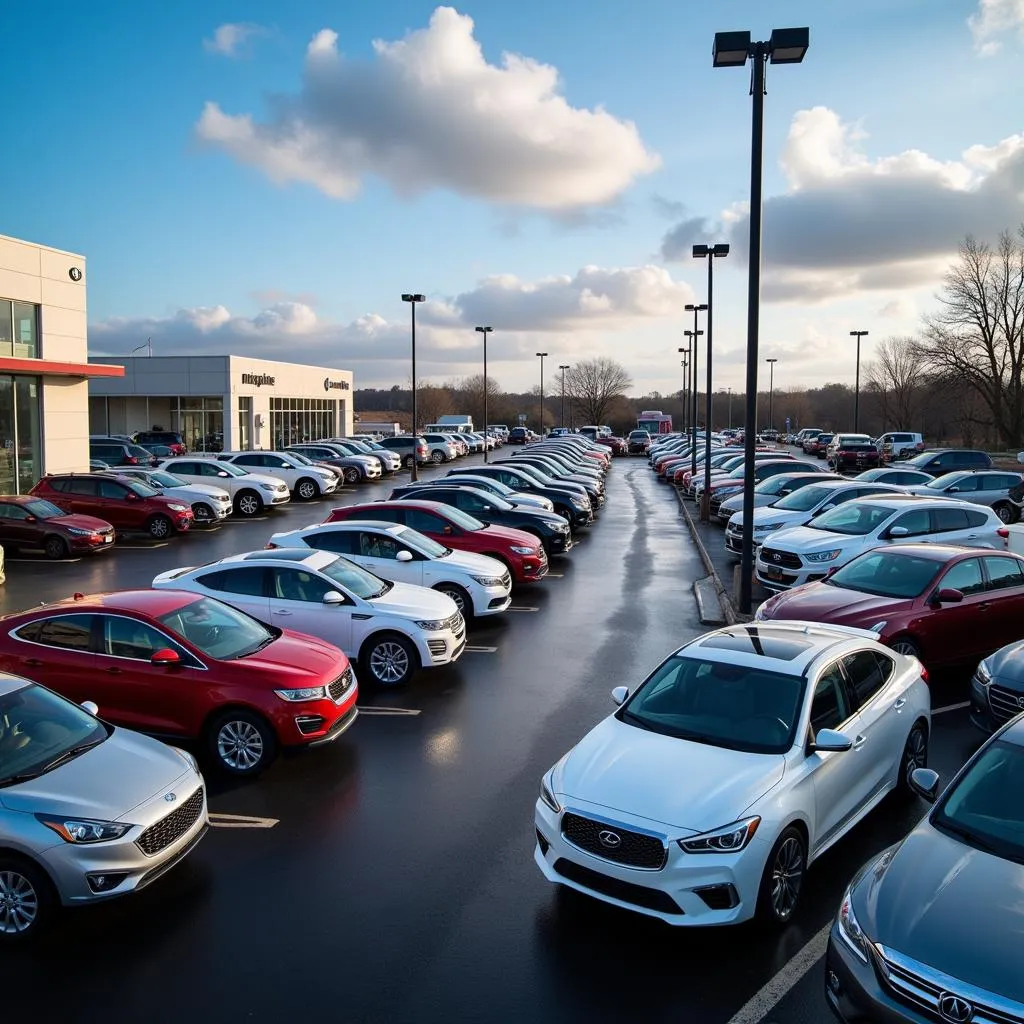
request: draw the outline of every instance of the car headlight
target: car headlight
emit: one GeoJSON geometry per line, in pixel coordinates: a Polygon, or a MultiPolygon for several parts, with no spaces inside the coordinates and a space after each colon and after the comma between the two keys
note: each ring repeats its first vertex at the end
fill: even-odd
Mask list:
{"type": "Polygon", "coordinates": [[[170,503],[168,506],[169,509],[176,512],[180,512],[187,511],[190,507],[190,506],[177,503],[170,503]]]}
{"type": "Polygon", "coordinates": [[[833,549],[828,551],[809,553],[803,556],[807,561],[817,563],[825,562],[834,560],[842,554],[842,549],[833,549]]]}
{"type": "Polygon", "coordinates": [[[447,628],[447,619],[443,620],[424,620],[416,621],[415,625],[427,631],[440,631],[447,628]]]}
{"type": "Polygon", "coordinates": [[[778,524],[765,524],[761,525],[755,524],[754,529],[754,533],[765,533],[774,531],[780,529],[784,525],[780,523],[778,524]]]}
{"type": "Polygon", "coordinates": [[[229,503],[231,500],[230,495],[226,492],[219,492],[213,496],[219,501],[223,503],[229,503]]]}
{"type": "Polygon", "coordinates": [[[583,510],[589,509],[590,505],[589,501],[578,497],[573,497],[569,499],[573,507],[583,510]]]}
{"type": "Polygon", "coordinates": [[[544,804],[556,813],[560,813],[562,808],[554,794],[552,782],[554,767],[542,778],[540,792],[540,798],[544,804]]]}
{"type": "Polygon", "coordinates": [[[120,838],[133,827],[131,823],[112,822],[86,818],[80,819],[40,814],[36,814],[36,819],[51,829],[67,842],[75,844],[88,844],[110,841],[120,838]]]}
{"type": "Polygon", "coordinates": [[[537,556],[539,553],[536,549],[529,547],[512,545],[510,549],[513,552],[517,554],[526,556],[531,555],[537,556]]]}
{"type": "Polygon", "coordinates": [[[276,695],[283,700],[290,702],[299,702],[323,699],[326,695],[326,690],[324,686],[317,686],[315,687],[310,687],[275,690],[276,695]]]}
{"type": "Polygon", "coordinates": [[[765,603],[761,603],[756,609],[754,615],[754,621],[761,621],[765,620],[766,616],[765,609],[765,603]]]}
{"type": "Polygon", "coordinates": [[[501,586],[504,580],[500,577],[474,576],[471,578],[481,585],[487,587],[494,587],[501,586]]]}
{"type": "Polygon", "coordinates": [[[977,667],[974,677],[981,685],[986,686],[991,682],[992,677],[990,668],[986,660],[982,660],[977,667]]]}
{"type": "Polygon", "coordinates": [[[837,918],[839,934],[856,956],[865,963],[869,963],[870,953],[870,944],[857,919],[852,907],[851,890],[847,889],[844,895],[837,918]]]}
{"type": "Polygon", "coordinates": [[[684,852],[695,854],[708,853],[728,853],[741,851],[754,836],[762,820],[758,815],[722,827],[692,838],[677,841],[684,852]]]}
{"type": "Polygon", "coordinates": [[[263,490],[272,493],[278,490],[278,486],[273,484],[265,483],[261,483],[257,485],[263,490]]]}
{"type": "Polygon", "coordinates": [[[197,773],[199,773],[199,767],[196,758],[188,752],[178,747],[172,747],[171,749],[191,768],[197,773]]]}
{"type": "Polygon", "coordinates": [[[74,527],[66,527],[68,533],[78,536],[90,536],[96,532],[95,530],[85,529],[74,527]]]}

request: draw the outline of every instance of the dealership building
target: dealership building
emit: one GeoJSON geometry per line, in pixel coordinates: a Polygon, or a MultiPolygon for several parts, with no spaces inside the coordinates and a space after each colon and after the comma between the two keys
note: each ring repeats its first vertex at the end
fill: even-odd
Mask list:
{"type": "Polygon", "coordinates": [[[352,375],[350,371],[229,355],[155,356],[139,355],[126,357],[97,357],[93,362],[125,367],[123,377],[94,377],[89,387],[89,433],[94,434],[126,434],[155,429],[177,431],[190,450],[274,449],[304,440],[352,434],[353,428],[352,375]]]}
{"type": "Polygon", "coordinates": [[[0,493],[25,493],[46,473],[88,469],[89,380],[100,379],[117,380],[124,372],[119,359],[105,360],[101,366],[87,361],[86,259],[76,254],[0,235],[0,493]]]}

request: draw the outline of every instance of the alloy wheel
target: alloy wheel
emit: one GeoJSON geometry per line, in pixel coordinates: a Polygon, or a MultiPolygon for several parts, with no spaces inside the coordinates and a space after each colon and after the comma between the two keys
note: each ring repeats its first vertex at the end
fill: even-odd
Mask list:
{"type": "Polygon", "coordinates": [[[908,738],[904,753],[903,764],[903,775],[905,783],[909,787],[911,775],[917,768],[923,768],[927,766],[927,739],[922,727],[916,726],[908,738]]]}
{"type": "Polygon", "coordinates": [[[67,556],[68,550],[66,542],[61,538],[56,536],[52,536],[45,541],[45,552],[50,559],[61,559],[67,556]]]}
{"type": "Polygon", "coordinates": [[[358,469],[354,467],[345,468],[344,475],[344,479],[347,484],[354,484],[358,483],[360,476],[358,469]]]}
{"type": "Polygon", "coordinates": [[[297,490],[299,497],[303,500],[311,500],[317,495],[317,489],[315,484],[311,481],[304,480],[299,483],[297,490]]]}
{"type": "Polygon", "coordinates": [[[239,512],[246,516],[255,516],[260,510],[259,499],[254,495],[247,495],[240,496],[238,503],[239,512]]]}
{"type": "Polygon", "coordinates": [[[410,669],[409,656],[403,645],[395,641],[384,641],[376,645],[370,654],[369,665],[372,675],[381,683],[387,685],[394,685],[404,680],[410,669]]]}
{"type": "Polygon", "coordinates": [[[439,450],[435,450],[431,456],[431,460],[436,464],[440,464],[445,461],[445,457],[444,453],[439,450]]]}
{"type": "Polygon", "coordinates": [[[916,646],[911,640],[897,640],[891,645],[891,649],[895,652],[907,656],[915,657],[919,654],[916,646]]]}
{"type": "Polygon", "coordinates": [[[451,598],[455,604],[460,614],[465,618],[467,613],[466,599],[464,593],[460,588],[443,586],[438,588],[439,592],[451,598]]]}
{"type": "Polygon", "coordinates": [[[14,870],[0,871],[0,934],[11,935],[22,934],[32,927],[39,913],[39,896],[30,880],[21,872],[14,870]]]}
{"type": "Polygon", "coordinates": [[[797,836],[789,835],[777,850],[772,868],[770,897],[773,910],[779,921],[786,921],[791,916],[798,900],[805,870],[805,859],[801,844],[797,836]]]}
{"type": "Polygon", "coordinates": [[[214,514],[210,506],[203,503],[198,503],[192,507],[194,516],[196,522],[206,523],[214,520],[214,514]]]}
{"type": "Polygon", "coordinates": [[[1014,522],[1014,517],[1012,508],[1005,504],[1000,504],[993,509],[1001,522],[1008,525],[1014,522]]]}
{"type": "Polygon", "coordinates": [[[222,761],[229,767],[237,771],[250,771],[259,764],[265,754],[265,747],[262,735],[256,725],[246,720],[230,720],[223,724],[217,734],[217,752],[222,761]]]}
{"type": "Polygon", "coordinates": [[[151,521],[149,525],[149,532],[152,537],[156,539],[163,539],[170,533],[171,527],[170,520],[165,516],[156,516],[151,521]]]}

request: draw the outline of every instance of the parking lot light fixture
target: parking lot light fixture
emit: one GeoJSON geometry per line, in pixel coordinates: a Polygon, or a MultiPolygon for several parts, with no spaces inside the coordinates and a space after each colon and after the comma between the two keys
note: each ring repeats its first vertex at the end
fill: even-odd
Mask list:
{"type": "Polygon", "coordinates": [[[488,384],[487,361],[487,341],[489,333],[493,333],[493,327],[489,326],[476,326],[474,330],[482,334],[483,342],[483,408],[484,430],[484,462],[488,463],[487,432],[488,408],[488,384]]]}
{"type": "Polygon", "coordinates": [[[679,347],[678,351],[683,357],[681,361],[682,373],[682,388],[680,392],[680,397],[682,412],[682,420],[681,425],[683,435],[688,433],[688,377],[689,355],[689,348],[679,347]]]}
{"type": "Polygon", "coordinates": [[[417,445],[415,439],[417,435],[417,389],[416,366],[416,305],[425,301],[425,295],[418,293],[403,293],[401,297],[403,302],[409,303],[411,308],[411,368],[412,422],[411,433],[414,439],[411,467],[411,482],[418,482],[418,467],[416,453],[417,445]]]}
{"type": "Polygon", "coordinates": [[[706,304],[691,304],[685,304],[685,310],[694,313],[694,328],[692,332],[684,332],[691,340],[690,367],[691,389],[690,397],[691,407],[691,429],[692,433],[691,474],[696,475],[696,469],[697,425],[698,413],[697,403],[698,399],[698,353],[697,349],[698,339],[704,332],[698,329],[698,314],[707,310],[706,304]]]}
{"type": "Polygon", "coordinates": [[[850,336],[856,337],[856,355],[855,388],[854,421],[853,429],[854,433],[859,433],[859,374],[860,360],[861,338],[870,334],[865,330],[855,330],[850,332],[850,336]]]}
{"type": "Polygon", "coordinates": [[[536,354],[540,361],[540,437],[544,435],[544,359],[548,356],[548,352],[537,352],[536,354]]]}
{"type": "Polygon", "coordinates": [[[778,362],[778,358],[767,358],[765,361],[769,364],[770,368],[769,412],[769,422],[768,424],[769,430],[774,430],[773,413],[773,398],[774,376],[774,364],[778,362]]]}
{"type": "Polygon", "coordinates": [[[561,372],[561,396],[560,419],[560,426],[565,428],[565,371],[572,367],[568,364],[560,364],[559,369],[561,372]]]}
{"type": "Polygon", "coordinates": [[[740,576],[740,613],[750,614],[752,606],[754,561],[753,532],[754,508],[754,455],[756,447],[758,352],[762,217],[763,124],[766,63],[789,64],[802,62],[809,46],[809,28],[774,29],[767,41],[753,41],[749,32],[721,32],[715,34],[712,55],[714,67],[740,67],[752,60],[751,88],[752,106],[749,218],[746,384],[744,451],[743,524],[740,576]]]}

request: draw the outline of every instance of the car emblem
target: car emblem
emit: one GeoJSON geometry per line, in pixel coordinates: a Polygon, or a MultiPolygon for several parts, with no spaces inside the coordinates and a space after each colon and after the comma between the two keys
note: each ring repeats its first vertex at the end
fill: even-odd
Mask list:
{"type": "Polygon", "coordinates": [[[165,794],[164,799],[167,803],[172,803],[176,801],[176,794],[172,792],[165,794]]]}
{"type": "Polygon", "coordinates": [[[773,556],[774,561],[779,562],[783,561],[782,560],[782,555],[779,553],[774,553],[773,556]]]}
{"type": "Polygon", "coordinates": [[[1023,709],[1024,709],[1024,696],[1019,696],[1017,699],[1018,706],[1023,709]]]}
{"type": "Polygon", "coordinates": [[[972,1004],[960,997],[947,992],[942,992],[939,997],[938,1008],[942,1018],[955,1024],[966,1024],[974,1017],[974,1008],[972,1004]]]}
{"type": "Polygon", "coordinates": [[[617,849],[621,844],[621,837],[615,832],[608,830],[604,830],[599,833],[598,838],[602,845],[610,849],[617,849]]]}

